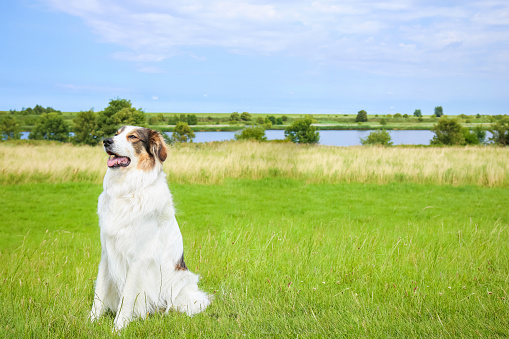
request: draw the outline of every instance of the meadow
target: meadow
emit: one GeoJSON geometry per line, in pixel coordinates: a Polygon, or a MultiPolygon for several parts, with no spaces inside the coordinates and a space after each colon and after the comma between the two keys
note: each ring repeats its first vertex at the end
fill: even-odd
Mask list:
{"type": "MultiPolygon", "coordinates": [[[[400,147],[389,148],[361,147],[348,148],[231,142],[173,147],[165,164],[182,232],[187,266],[202,275],[201,288],[214,296],[213,304],[204,312],[192,318],[176,313],[152,315],[145,320],[131,323],[120,335],[126,337],[340,337],[507,337],[509,333],[509,194],[508,186],[509,160],[507,148],[483,147],[456,148],[400,147]]],[[[26,143],[0,144],[0,207],[2,218],[0,245],[0,335],[7,337],[110,337],[114,315],[110,314],[94,325],[87,321],[100,254],[96,209],[106,157],[99,148],[54,144],[26,143]]]]}

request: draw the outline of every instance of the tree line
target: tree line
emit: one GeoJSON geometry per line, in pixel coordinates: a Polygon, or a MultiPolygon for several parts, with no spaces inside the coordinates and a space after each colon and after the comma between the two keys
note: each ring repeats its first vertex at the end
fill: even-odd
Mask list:
{"type": "MultiPolygon", "coordinates": [[[[110,100],[108,107],[97,113],[92,110],[79,112],[73,119],[74,135],[70,136],[70,127],[64,120],[61,112],[49,107],[45,108],[39,105],[19,111],[11,110],[11,114],[0,121],[1,140],[19,139],[21,135],[17,121],[12,114],[35,114],[39,116],[28,138],[34,140],[50,140],[80,144],[97,145],[103,138],[113,135],[121,125],[147,126],[147,119],[143,110],[134,108],[130,100],[117,98],[110,100]]],[[[440,118],[432,130],[435,134],[430,145],[475,145],[486,143],[486,131],[478,127],[472,131],[464,127],[455,119],[448,118],[444,115],[442,106],[436,106],[434,117],[440,118]]],[[[246,112],[241,113],[233,112],[229,117],[229,122],[233,124],[240,122],[253,124],[235,135],[235,139],[240,140],[247,139],[266,140],[265,130],[273,125],[281,125],[289,119],[286,115],[277,118],[271,115],[254,119],[250,113],[246,112]]],[[[173,134],[169,137],[163,133],[168,143],[192,141],[195,136],[189,125],[195,125],[199,122],[196,114],[182,114],[165,117],[161,114],[153,114],[149,120],[149,125],[157,125],[162,122],[174,125],[173,134]]],[[[284,133],[286,139],[293,142],[309,144],[318,143],[320,136],[315,125],[316,121],[309,115],[302,118],[297,119],[287,126],[284,133]]],[[[499,116],[488,130],[493,134],[489,141],[496,144],[505,146],[509,144],[509,116],[499,116]]],[[[362,145],[379,144],[388,146],[392,144],[389,133],[384,130],[373,132],[366,138],[361,140],[362,145]]],[[[368,121],[368,116],[366,110],[360,110],[357,115],[355,121],[360,123],[368,121]]],[[[421,109],[416,109],[413,116],[421,118],[422,114],[421,109]]],[[[393,118],[407,118],[407,114],[403,115],[396,113],[393,118]]],[[[384,125],[383,117],[379,124],[384,125]]]]}

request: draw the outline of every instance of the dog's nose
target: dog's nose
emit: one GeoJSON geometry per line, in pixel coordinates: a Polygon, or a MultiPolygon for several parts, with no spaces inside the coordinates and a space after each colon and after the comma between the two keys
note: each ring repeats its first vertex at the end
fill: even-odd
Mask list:
{"type": "Polygon", "coordinates": [[[106,147],[111,146],[109,145],[113,144],[113,140],[112,138],[108,138],[104,140],[103,141],[103,145],[106,147]]]}

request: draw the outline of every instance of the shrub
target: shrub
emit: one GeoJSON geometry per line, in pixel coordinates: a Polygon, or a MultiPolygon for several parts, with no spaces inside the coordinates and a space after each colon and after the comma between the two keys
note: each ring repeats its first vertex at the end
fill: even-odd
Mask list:
{"type": "Polygon", "coordinates": [[[465,144],[465,139],[462,127],[455,119],[440,118],[439,122],[435,125],[432,130],[436,134],[430,142],[431,145],[461,145],[465,144]]]}
{"type": "Polygon", "coordinates": [[[21,138],[21,134],[19,125],[14,117],[10,116],[8,116],[1,121],[0,126],[1,137],[0,140],[4,140],[19,139],[21,138]]]}
{"type": "Polygon", "coordinates": [[[187,117],[186,115],[188,125],[197,125],[198,123],[198,119],[196,115],[194,114],[187,114],[187,117]]]}
{"type": "Polygon", "coordinates": [[[51,140],[63,142],[67,142],[69,139],[69,127],[58,113],[43,113],[38,120],[33,131],[29,135],[28,139],[41,140],[51,140]]]}
{"type": "Polygon", "coordinates": [[[310,144],[319,142],[319,132],[317,131],[315,126],[312,126],[312,119],[309,115],[305,118],[297,119],[289,126],[285,130],[284,134],[285,138],[295,143],[305,143],[310,144]]]}
{"type": "Polygon", "coordinates": [[[365,139],[361,138],[360,139],[361,144],[364,145],[374,145],[391,146],[393,143],[390,134],[385,130],[381,130],[377,131],[372,131],[365,139]]]}
{"type": "Polygon", "coordinates": [[[83,111],[79,112],[73,120],[74,128],[74,135],[72,139],[72,143],[78,144],[97,145],[100,140],[96,133],[96,116],[93,110],[83,111]]]}
{"type": "Polygon", "coordinates": [[[380,124],[384,126],[388,123],[387,122],[385,118],[383,118],[380,120],[380,124]]]}
{"type": "Polygon", "coordinates": [[[367,116],[367,112],[364,110],[360,110],[362,111],[359,111],[355,120],[355,122],[367,122],[368,120],[367,116]]]}
{"type": "Polygon", "coordinates": [[[498,145],[505,146],[509,145],[509,117],[505,116],[490,127],[489,130],[493,135],[489,140],[498,145]]]}
{"type": "Polygon", "coordinates": [[[478,126],[473,130],[471,131],[467,128],[463,128],[463,134],[465,139],[465,143],[470,145],[474,145],[485,144],[486,133],[487,132],[480,127],[478,126]]]}
{"type": "Polygon", "coordinates": [[[186,122],[178,122],[175,127],[172,134],[172,137],[175,142],[185,142],[189,141],[192,142],[192,139],[196,137],[194,133],[186,122]]]}
{"type": "Polygon", "coordinates": [[[396,118],[402,118],[403,117],[400,113],[396,113],[396,115],[395,113],[393,117],[396,118]]]}
{"type": "Polygon", "coordinates": [[[246,112],[244,112],[240,115],[240,119],[244,121],[251,121],[252,117],[250,113],[246,112]]]}
{"type": "Polygon", "coordinates": [[[229,120],[229,121],[238,122],[240,121],[240,114],[238,112],[234,112],[230,115],[229,120]]]}
{"type": "Polygon", "coordinates": [[[104,110],[97,113],[96,120],[96,133],[98,137],[108,137],[112,135],[123,125],[132,125],[146,127],[145,114],[141,109],[135,109],[132,105],[130,100],[117,98],[110,100],[109,105],[104,110]]]}
{"type": "Polygon", "coordinates": [[[265,128],[262,126],[255,126],[251,127],[248,127],[237,133],[234,136],[236,140],[252,140],[265,141],[268,139],[267,138],[265,134],[265,128]]]}

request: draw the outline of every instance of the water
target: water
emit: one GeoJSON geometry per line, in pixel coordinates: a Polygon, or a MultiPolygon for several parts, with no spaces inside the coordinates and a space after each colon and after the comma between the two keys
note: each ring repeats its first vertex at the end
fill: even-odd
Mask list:
{"type": "MultiPolygon", "coordinates": [[[[365,138],[373,131],[365,130],[325,130],[319,131],[320,135],[320,144],[330,146],[350,146],[361,145],[360,138],[365,138]]],[[[399,145],[404,144],[413,145],[422,144],[429,145],[430,141],[433,137],[434,133],[428,130],[389,130],[394,145],[399,145]]],[[[225,141],[234,139],[235,132],[195,132],[196,138],[192,141],[197,142],[225,141]]],[[[267,130],[265,132],[268,140],[284,139],[284,130],[267,130]]]]}
{"type": "MultiPolygon", "coordinates": [[[[324,130],[320,132],[320,144],[330,146],[352,146],[361,145],[360,138],[366,138],[371,131],[367,130],[324,130]]],[[[411,145],[423,144],[428,145],[435,134],[428,130],[389,130],[394,145],[406,144],[411,145]]],[[[195,132],[196,137],[193,141],[197,143],[205,142],[233,140],[236,132],[223,131],[221,132],[195,132]]],[[[284,130],[266,130],[265,132],[268,140],[284,139],[284,130]]],[[[28,139],[29,132],[22,132],[22,139],[28,139]]]]}

